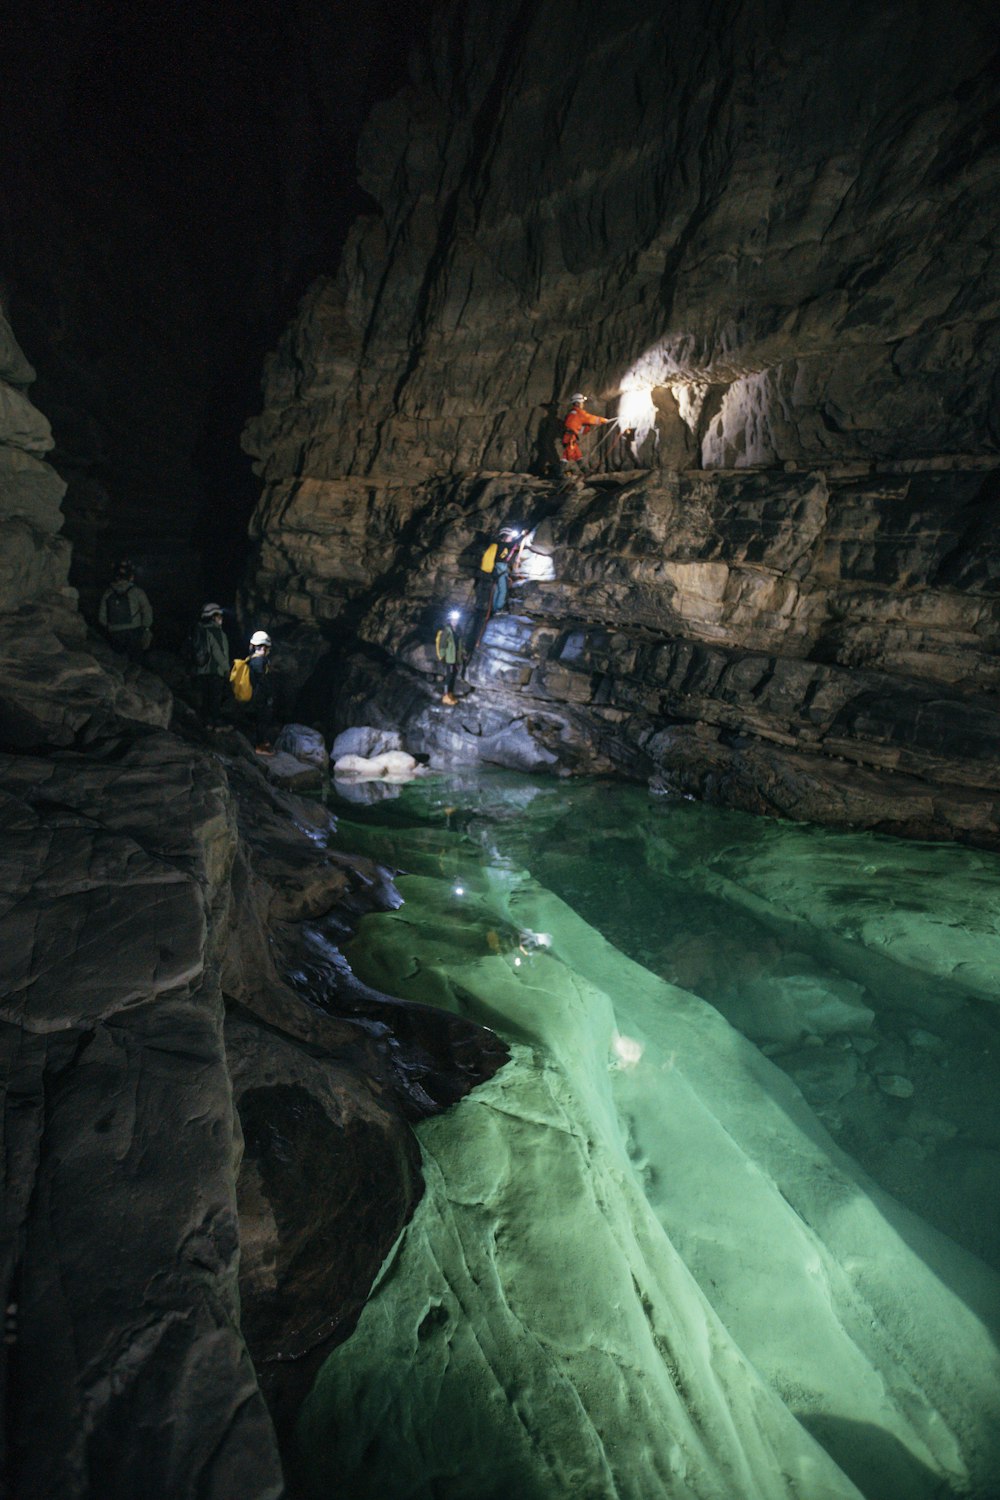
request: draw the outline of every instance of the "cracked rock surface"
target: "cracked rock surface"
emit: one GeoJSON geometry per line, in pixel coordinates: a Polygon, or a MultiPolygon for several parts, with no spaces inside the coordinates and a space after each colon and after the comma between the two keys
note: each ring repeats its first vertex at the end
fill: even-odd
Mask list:
{"type": "MultiPolygon", "coordinates": [[[[383,996],[356,981],[337,946],[361,912],[399,903],[388,871],[337,846],[335,821],[319,803],[305,803],[270,784],[243,738],[233,732],[207,749],[158,677],[127,665],[88,637],[67,587],[58,527],[59,480],[47,472],[49,511],[35,510],[22,535],[34,541],[37,561],[0,578],[0,944],[5,957],[0,1022],[3,1151],[0,1283],[8,1331],[0,1355],[0,1461],[12,1496],[44,1500],[135,1500],[135,1495],[273,1500],[286,1493],[279,1442],[322,1353],[351,1329],[381,1263],[419,1199],[423,1185],[410,1122],[441,1110],[502,1065],[507,1050],[485,1029],[383,996]]],[[[5,463],[20,442],[44,443],[45,421],[21,402],[1,404],[0,451],[0,504],[23,516],[25,488],[4,488],[5,463]]],[[[32,378],[0,318],[0,359],[23,384],[32,378]]]]}
{"type": "Polygon", "coordinates": [[[357,224],[337,275],[315,283],[267,366],[262,410],[244,434],[265,486],[252,527],[260,547],[247,597],[274,629],[313,718],[407,730],[407,749],[522,768],[626,770],[681,793],[767,813],[995,843],[997,570],[995,536],[1000,281],[996,251],[995,35],[982,6],[891,8],[857,0],[821,17],[807,4],[759,0],[724,15],[708,0],[677,9],[515,0],[457,7],[443,20],[404,93],[374,113],[361,150],[364,182],[380,211],[357,224]],[[482,637],[459,710],[438,712],[432,643],[449,607],[468,610],[478,559],[498,525],[548,525],[555,581],[527,585],[482,637]],[[555,488],[562,416],[576,387],[635,439],[604,430],[589,443],[595,482],[580,489],[555,488]],[[574,37],[562,67],[551,68],[553,38],[574,37]]]}

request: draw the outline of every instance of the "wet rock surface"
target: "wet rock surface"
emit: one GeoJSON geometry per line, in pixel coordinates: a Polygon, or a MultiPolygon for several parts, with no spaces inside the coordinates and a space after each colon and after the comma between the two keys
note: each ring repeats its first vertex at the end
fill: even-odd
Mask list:
{"type": "Polygon", "coordinates": [[[279,1494],[283,1483],[268,1412],[257,1388],[256,1364],[280,1425],[324,1347],[348,1331],[379,1266],[420,1196],[419,1160],[407,1121],[441,1109],[504,1059],[504,1048],[463,1024],[426,1026],[371,991],[340,1016],[335,994],[349,985],[329,934],[307,998],[287,982],[303,944],[297,925],[338,911],[338,936],[362,910],[391,898],[386,873],[329,847],[334,823],[323,811],[271,791],[247,747],[207,754],[162,731],[120,728],[84,750],[0,758],[4,830],[0,919],[9,983],[2,1010],[8,1133],[6,1299],[17,1304],[17,1339],[6,1363],[8,1464],[22,1494],[92,1495],[133,1495],[153,1470],[163,1474],[162,1493],[279,1494]],[[224,1032],[226,1004],[240,1006],[224,1032]]]}
{"type": "MultiPolygon", "coordinates": [[[[440,1111],[502,1065],[507,1050],[484,1029],[387,998],[355,981],[337,947],[363,912],[399,903],[388,870],[337,847],[336,822],[320,802],[305,802],[273,785],[241,734],[214,735],[211,747],[160,679],[89,639],[59,570],[38,590],[59,521],[57,503],[25,532],[42,561],[0,583],[0,941],[6,958],[0,1016],[4,1149],[0,1285],[9,1328],[0,1363],[2,1465],[12,1496],[134,1500],[137,1494],[275,1500],[286,1491],[278,1443],[324,1349],[349,1331],[383,1259],[418,1201],[423,1183],[410,1122],[440,1111]]],[[[44,444],[45,422],[25,402],[12,403],[0,457],[27,432],[44,444]]]]}
{"type": "Polygon", "coordinates": [[[1000,842],[997,685],[1000,600],[988,524],[996,482],[987,470],[923,470],[872,475],[846,470],[780,476],[742,473],[606,477],[571,494],[543,480],[513,475],[482,476],[414,492],[421,527],[387,542],[379,573],[357,583],[336,561],[353,553],[361,518],[331,509],[329,551],[292,500],[265,540],[255,586],[259,605],[291,609],[316,624],[341,611],[355,648],[335,648],[304,624],[288,628],[286,659],[310,709],[334,722],[401,728],[407,749],[439,765],[485,761],[524,770],[618,772],[651,780],[660,790],[764,813],[991,845],[1000,842]],[[516,582],[506,611],[487,620],[470,596],[481,549],[498,526],[511,521],[542,534],[552,577],[516,582]],[[444,705],[433,634],[449,608],[460,608],[470,653],[452,707],[444,705]],[[296,599],[283,593],[282,560],[295,552],[296,599]]]}
{"type": "Polygon", "coordinates": [[[705,1474],[735,1433],[745,1463],[771,1419],[745,1377],[722,1398],[719,1427],[710,1413],[734,1364],[721,1350],[729,1337],[796,1419],[794,1444],[810,1433],[839,1467],[832,1493],[903,1499],[994,1495],[996,1470],[997,1162],[996,856],[794,824],[651,798],[644,788],[589,780],[572,784],[476,769],[413,784],[396,807],[354,815],[357,837],[391,837],[406,905],[367,922],[348,952],[365,978],[467,1013],[475,998],[515,1042],[511,1065],[452,1113],[421,1127],[428,1191],[351,1339],[332,1353],[307,1401],[298,1430],[319,1497],[338,1481],[362,1495],[433,1492],[460,1471],[467,1493],[495,1494],[497,1472],[516,1494],[574,1494],[605,1482],[634,1497],[674,1493],[814,1496],[827,1492],[815,1449],[803,1474],[770,1449],[758,1475],[705,1474]],[[696,1299],[670,1276],[669,1314],[657,1321],[650,1211],[726,1330],[695,1335],[696,1299]],[[579,1068],[587,1101],[610,1099],[579,1129],[568,1077],[579,1068]],[[611,1195],[631,1180],[640,1192],[636,1239],[611,1195]],[[663,1370],[669,1411],[659,1420],[647,1404],[663,1370]],[[607,1131],[618,1140],[610,1178],[598,1178],[607,1131]],[[885,1094],[882,1078],[909,1078],[912,1095],[885,1094]],[[636,1377],[650,1323],[657,1329],[645,1375],[636,1377]],[[691,1442],[700,1457],[683,1472],[673,1456],[691,1442]],[[650,1458],[661,1438],[671,1455],[657,1468],[650,1458]]]}

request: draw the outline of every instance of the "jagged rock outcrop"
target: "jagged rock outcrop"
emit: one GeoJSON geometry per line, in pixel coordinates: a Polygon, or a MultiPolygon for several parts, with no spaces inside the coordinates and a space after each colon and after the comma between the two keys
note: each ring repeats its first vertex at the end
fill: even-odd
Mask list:
{"type": "Polygon", "coordinates": [[[66,486],[43,457],[54,446],[48,422],[27,398],[26,389],[35,379],[35,372],[18,346],[6,318],[0,312],[0,558],[0,607],[7,611],[40,599],[71,604],[76,597],[67,585],[70,551],[68,543],[58,535],[62,521],[60,505],[66,486]]]}
{"type": "Polygon", "coordinates": [[[475,468],[532,468],[545,418],[577,384],[601,396],[631,395],[630,414],[641,426],[655,417],[667,467],[675,467],[682,437],[691,462],[725,466],[996,451],[995,91],[991,19],[976,5],[909,13],[858,0],[820,18],[810,6],[761,0],[731,15],[708,1],[682,9],[528,2],[452,7],[410,91],[374,113],[361,147],[364,182],[383,212],[357,228],[337,282],[317,285],[269,370],[264,412],[249,434],[269,482],[297,475],[394,474],[475,468]],[[553,47],[570,27],[574,43],[554,70],[553,47]]]}
{"type": "Polygon", "coordinates": [[[374,665],[355,674],[334,719],[405,723],[413,743],[517,765],[618,767],[744,807],[915,832],[994,839],[996,571],[989,516],[996,500],[998,301],[993,33],[979,7],[916,13],[856,2],[822,17],[805,4],[626,9],[529,1],[448,10],[410,90],[374,114],[361,150],[366,182],[382,213],[358,225],[336,280],[316,283],[268,367],[263,410],[245,434],[265,484],[253,527],[260,546],[249,597],[280,628],[313,712],[327,710],[339,686],[336,660],[357,632],[374,665]],[[489,627],[470,675],[477,694],[436,736],[426,731],[421,677],[441,607],[460,598],[493,524],[550,517],[558,582],[525,589],[512,617],[489,627]],[[577,384],[636,433],[603,455],[635,474],[566,501],[533,480],[553,468],[558,419],[577,384]],[[457,481],[482,470],[497,473],[488,504],[457,481]],[[553,69],[553,46],[569,32],[575,41],[553,69]],[[396,688],[374,688],[395,667],[396,688]]]}
{"type": "Polygon", "coordinates": [[[920,467],[873,472],[856,468],[776,475],[750,471],[609,477],[570,496],[545,480],[486,475],[416,491],[413,519],[401,527],[383,512],[354,510],[344,484],[326,487],[330,503],[318,529],[314,485],[290,500],[262,549],[256,586],[301,623],[284,646],[315,712],[329,711],[334,687],[322,660],[329,623],[353,634],[355,645],[337,664],[337,721],[404,725],[408,748],[440,764],[481,760],[530,770],[617,771],[654,780],[661,788],[762,812],[931,837],[956,837],[993,846],[1000,842],[998,668],[1000,568],[990,527],[997,482],[991,470],[957,472],[920,467]],[[487,622],[470,601],[470,583],[485,539],[510,519],[534,526],[533,556],[551,576],[515,585],[508,609],[487,622]],[[474,648],[457,708],[443,706],[432,641],[449,605],[465,609],[462,630],[474,648]]]}
{"type": "Polygon", "coordinates": [[[481,1028],[384,997],[356,982],[336,946],[359,913],[398,901],[386,870],[337,848],[335,822],[320,803],[302,803],[271,786],[241,735],[215,736],[213,750],[161,681],[90,639],[65,584],[67,549],[58,534],[60,482],[40,459],[26,488],[20,443],[47,444],[45,422],[20,392],[30,376],[1,321],[7,371],[18,379],[0,453],[2,516],[22,542],[0,599],[0,943],[6,958],[0,1008],[0,1084],[5,1138],[0,1278],[7,1328],[0,1361],[0,1464],[11,1495],[38,1497],[210,1496],[259,1500],[285,1493],[279,1438],[325,1349],[351,1329],[379,1267],[423,1190],[411,1121],[439,1111],[501,1065],[506,1048],[481,1028]]]}

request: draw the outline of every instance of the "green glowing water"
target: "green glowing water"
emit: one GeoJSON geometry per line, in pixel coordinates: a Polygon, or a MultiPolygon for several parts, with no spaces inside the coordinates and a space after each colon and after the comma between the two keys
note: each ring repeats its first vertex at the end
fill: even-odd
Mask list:
{"type": "Polygon", "coordinates": [[[471,1497],[689,1497],[905,1500],[996,1493],[1000,1299],[997,1197],[1000,1127],[996,1083],[1000,978],[1000,861],[983,854],[748,819],[614,785],[539,783],[497,773],[414,783],[396,800],[343,817],[343,840],[402,870],[403,909],[365,920],[349,957],[368,982],[490,1023],[515,1045],[510,1065],[456,1109],[420,1128],[429,1191],[387,1265],[354,1336],[328,1360],[299,1424],[303,1461],[316,1496],[471,1497]]]}

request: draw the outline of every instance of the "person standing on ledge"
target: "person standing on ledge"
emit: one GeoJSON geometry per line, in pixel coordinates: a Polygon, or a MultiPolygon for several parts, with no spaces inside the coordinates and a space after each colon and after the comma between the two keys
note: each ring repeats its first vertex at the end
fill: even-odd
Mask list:
{"type": "Polygon", "coordinates": [[[572,407],[565,419],[562,440],[562,456],[561,461],[564,466],[563,472],[566,477],[579,477],[580,470],[577,466],[583,463],[583,454],[580,447],[580,439],[591,427],[608,424],[609,419],[589,413],[585,408],[587,397],[582,393],[577,392],[572,397],[572,407]]]}
{"type": "Polygon", "coordinates": [[[455,706],[458,700],[454,693],[458,674],[464,654],[462,643],[455,634],[460,618],[460,611],[452,609],[449,613],[446,623],[437,631],[435,641],[436,656],[445,669],[445,690],[440,701],[447,706],[455,706]]]}
{"type": "Polygon", "coordinates": [[[203,721],[207,729],[223,728],[222,709],[229,672],[229,644],[223,626],[223,609],[217,603],[206,603],[202,610],[200,620],[193,630],[191,640],[191,653],[194,675],[200,689],[203,721]]]}
{"type": "Polygon", "coordinates": [[[98,609],[98,622],[108,636],[111,646],[137,664],[152,642],[152,610],[147,594],[134,583],[134,566],[129,560],[122,560],[115,566],[111,584],[101,597],[98,609]]]}
{"type": "Polygon", "coordinates": [[[252,696],[252,705],[255,727],[256,752],[260,754],[271,755],[272,749],[269,736],[273,711],[273,688],[270,678],[270,663],[271,639],[265,631],[255,631],[250,639],[250,652],[247,659],[253,691],[252,696]]]}

